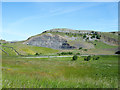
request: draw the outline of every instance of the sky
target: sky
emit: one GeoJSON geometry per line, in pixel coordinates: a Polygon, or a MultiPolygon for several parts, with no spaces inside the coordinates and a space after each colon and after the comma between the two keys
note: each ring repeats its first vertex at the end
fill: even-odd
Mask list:
{"type": "Polygon", "coordinates": [[[15,40],[19,40],[17,41],[24,40],[25,40],[31,36],[38,34],[46,30],[49,30],[55,28],[68,28],[78,30],[90,30],[106,32],[117,31],[118,29],[118,3],[116,2],[3,2],[2,5],[2,30],[0,30],[0,31],[2,38],[3,39],[8,41],[15,40]]]}

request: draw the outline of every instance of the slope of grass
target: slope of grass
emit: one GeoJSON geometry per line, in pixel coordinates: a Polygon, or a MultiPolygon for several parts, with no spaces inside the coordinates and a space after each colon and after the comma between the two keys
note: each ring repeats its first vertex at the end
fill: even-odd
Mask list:
{"type": "Polygon", "coordinates": [[[79,57],[77,61],[70,61],[73,59],[68,57],[64,58],[34,58],[30,59],[26,58],[10,57],[3,57],[3,64],[2,68],[3,72],[3,88],[117,88],[118,86],[118,57],[116,56],[100,56],[100,59],[98,60],[92,61],[94,60],[88,61],[84,61],[84,57],[79,57]]]}
{"type": "Polygon", "coordinates": [[[118,35],[113,34],[115,33],[102,32],[101,35],[103,35],[107,37],[113,38],[117,40],[118,40],[118,35]]]}
{"type": "MultiPolygon", "coordinates": [[[[6,46],[13,47],[15,49],[22,55],[35,55],[35,53],[40,53],[44,55],[45,54],[51,54],[59,52],[57,51],[59,50],[55,50],[50,48],[40,47],[27,45],[19,43],[8,43],[4,45],[6,46]]],[[[4,50],[13,55],[15,55],[15,52],[13,50],[6,47],[3,47],[4,50]],[[13,54],[13,52],[14,52],[14,53],[13,54]]]]}
{"type": "Polygon", "coordinates": [[[1,48],[8,53],[8,54],[7,54],[4,52],[0,53],[3,55],[7,55],[9,54],[9,56],[13,56],[11,55],[16,56],[17,55],[14,50],[13,50],[10,48],[4,47],[0,47],[1,48]]]}
{"type": "Polygon", "coordinates": [[[93,46],[95,46],[96,49],[100,49],[111,48],[117,48],[119,46],[112,46],[104,43],[100,41],[93,41],[92,40],[93,44],[97,44],[93,46]]]}

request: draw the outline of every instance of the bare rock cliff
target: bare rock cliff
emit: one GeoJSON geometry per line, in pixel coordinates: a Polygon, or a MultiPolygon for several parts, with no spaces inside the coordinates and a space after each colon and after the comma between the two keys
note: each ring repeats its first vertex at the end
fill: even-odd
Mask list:
{"type": "Polygon", "coordinates": [[[72,49],[76,47],[70,46],[67,42],[67,40],[63,37],[59,35],[52,35],[51,33],[47,33],[42,35],[34,37],[33,37],[23,43],[24,44],[36,46],[42,47],[46,47],[56,49],[72,49]]]}

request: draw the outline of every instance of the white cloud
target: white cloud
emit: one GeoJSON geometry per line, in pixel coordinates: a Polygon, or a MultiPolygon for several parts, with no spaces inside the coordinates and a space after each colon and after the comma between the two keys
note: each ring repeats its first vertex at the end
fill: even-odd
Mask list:
{"type": "Polygon", "coordinates": [[[92,4],[88,5],[77,6],[73,7],[74,6],[67,8],[59,8],[52,10],[50,10],[51,14],[51,16],[60,15],[73,12],[77,11],[88,8],[100,5],[100,3],[96,3],[98,4],[94,4],[90,5],[92,4]]]}

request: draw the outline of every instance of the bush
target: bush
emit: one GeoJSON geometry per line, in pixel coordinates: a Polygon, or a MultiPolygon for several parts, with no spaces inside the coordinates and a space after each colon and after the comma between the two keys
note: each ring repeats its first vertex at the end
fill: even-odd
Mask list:
{"type": "Polygon", "coordinates": [[[87,61],[87,58],[85,56],[84,61],[87,61]]]}
{"type": "Polygon", "coordinates": [[[93,57],[93,60],[97,60],[101,57],[93,57]]]}
{"type": "Polygon", "coordinates": [[[39,55],[39,53],[35,53],[35,55],[39,55]]]}
{"type": "Polygon", "coordinates": [[[69,56],[70,55],[74,54],[72,52],[68,52],[69,56]]]}
{"type": "Polygon", "coordinates": [[[91,56],[86,57],[84,59],[85,61],[89,61],[91,58],[91,56]]]}
{"type": "Polygon", "coordinates": [[[80,55],[80,53],[76,53],[76,55],[80,55]]]}
{"type": "Polygon", "coordinates": [[[87,51],[87,49],[84,49],[84,51],[87,51]]]}
{"type": "Polygon", "coordinates": [[[96,60],[97,60],[101,57],[96,57],[95,61],[96,60]]]}
{"type": "Polygon", "coordinates": [[[100,35],[97,35],[96,38],[99,39],[100,39],[100,35]]]}
{"type": "Polygon", "coordinates": [[[76,55],[74,55],[72,60],[75,60],[73,61],[77,60],[78,56],[76,55]]]}
{"type": "Polygon", "coordinates": [[[88,62],[91,58],[91,56],[88,56],[87,59],[88,62]]]}
{"type": "MultiPolygon", "coordinates": [[[[73,54],[72,52],[62,52],[62,53],[60,53],[61,55],[72,55],[73,54]]],[[[59,53],[58,53],[59,54],[59,53]]]]}
{"type": "Polygon", "coordinates": [[[79,47],[79,50],[83,48],[81,47],[79,47]]]}
{"type": "Polygon", "coordinates": [[[94,36],[93,34],[91,38],[95,38],[95,34],[94,36]]]}
{"type": "Polygon", "coordinates": [[[87,38],[86,37],[86,34],[84,34],[83,39],[87,38]]]}

